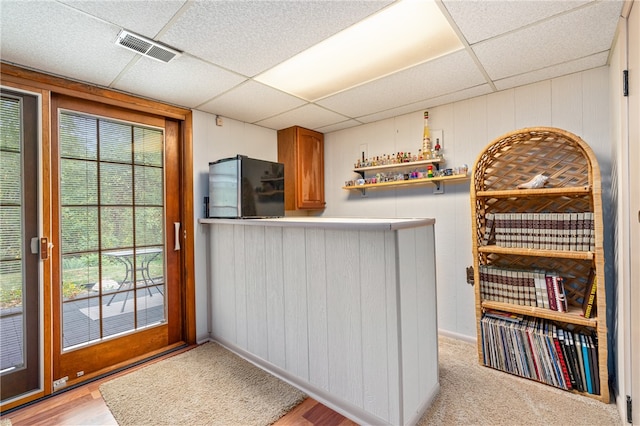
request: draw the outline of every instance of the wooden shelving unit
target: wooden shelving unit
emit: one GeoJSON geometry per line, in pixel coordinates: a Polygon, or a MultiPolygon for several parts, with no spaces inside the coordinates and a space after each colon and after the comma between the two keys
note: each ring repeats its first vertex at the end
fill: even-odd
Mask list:
{"type": "Polygon", "coordinates": [[[601,188],[599,168],[594,154],[590,147],[578,136],[560,129],[542,127],[523,129],[503,135],[490,143],[478,157],[472,171],[472,182],[470,190],[473,236],[472,240],[479,362],[486,365],[481,318],[488,309],[521,315],[529,318],[549,320],[560,328],[581,331],[595,335],[598,343],[597,353],[600,394],[580,392],[587,396],[609,403],[607,338],[601,188]],[[540,213],[544,212],[567,213],[593,213],[595,242],[591,251],[547,250],[522,247],[503,247],[487,243],[485,232],[488,224],[486,219],[488,213],[540,213]],[[489,265],[500,268],[531,271],[540,270],[553,271],[563,277],[568,307],[567,313],[536,306],[526,306],[492,300],[484,300],[481,291],[480,268],[489,265]],[[582,301],[590,272],[597,278],[596,302],[596,317],[585,318],[582,311],[582,301]],[[528,181],[534,176],[543,173],[549,178],[544,188],[518,190],[517,186],[528,181]]]}
{"type": "MultiPolygon", "coordinates": [[[[441,176],[430,178],[419,178],[358,185],[348,186],[343,186],[342,189],[347,190],[355,190],[363,192],[367,189],[390,189],[399,187],[432,184],[439,190],[441,182],[462,182],[470,180],[469,174],[457,174],[449,176],[441,176]]],[[[415,169],[430,165],[436,165],[438,168],[440,163],[444,161],[441,157],[437,159],[433,159],[384,165],[354,168],[353,171],[360,174],[364,179],[367,172],[376,172],[388,170],[406,170],[415,169]]]]}

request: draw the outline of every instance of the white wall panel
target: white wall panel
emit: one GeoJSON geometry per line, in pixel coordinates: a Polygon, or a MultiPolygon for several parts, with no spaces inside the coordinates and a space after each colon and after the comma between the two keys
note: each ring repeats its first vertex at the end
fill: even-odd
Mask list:
{"type": "Polygon", "coordinates": [[[327,274],[327,300],[329,347],[329,388],[330,392],[349,402],[361,407],[363,399],[362,385],[363,381],[362,370],[362,326],[360,288],[358,284],[360,280],[360,262],[370,265],[371,260],[360,258],[358,239],[358,231],[332,230],[325,230],[326,240],[331,243],[331,249],[326,252],[327,274]]]}
{"type": "Polygon", "coordinates": [[[389,343],[386,332],[387,316],[386,281],[385,232],[359,232],[360,252],[360,259],[365,261],[360,262],[360,277],[359,284],[361,296],[362,330],[362,361],[364,400],[364,409],[382,418],[389,419],[389,404],[387,388],[388,372],[387,348],[389,343]]]}
{"type": "Polygon", "coordinates": [[[268,336],[266,274],[266,256],[267,250],[265,244],[265,229],[261,227],[245,227],[245,256],[243,260],[245,272],[246,286],[247,330],[247,350],[263,358],[268,360],[268,336]]]}
{"type": "Polygon", "coordinates": [[[582,78],[583,74],[572,74],[551,80],[551,87],[552,103],[551,107],[552,115],[552,126],[563,129],[576,134],[582,134],[583,130],[583,91],[582,78]]]}
{"type": "Polygon", "coordinates": [[[548,80],[521,87],[514,89],[516,118],[514,130],[521,128],[543,126],[552,126],[551,93],[551,81],[548,80]]]}
{"type": "Polygon", "coordinates": [[[238,345],[244,349],[247,349],[248,345],[247,312],[247,292],[246,273],[245,268],[240,266],[244,263],[245,255],[245,249],[244,226],[234,226],[233,244],[235,265],[234,271],[235,275],[234,279],[236,320],[236,341],[238,345]]]}
{"type": "Polygon", "coordinates": [[[305,284],[306,276],[305,234],[303,228],[283,228],[283,252],[284,266],[283,270],[285,299],[284,301],[285,311],[286,369],[296,375],[309,381],[309,370],[308,359],[309,355],[308,340],[307,289],[305,284]]]}
{"type": "Polygon", "coordinates": [[[309,356],[309,381],[323,390],[329,390],[329,358],[327,301],[326,274],[326,250],[325,237],[323,229],[305,229],[306,251],[306,281],[308,296],[307,308],[308,312],[309,356]]]}
{"type": "MultiPolygon", "coordinates": [[[[510,89],[487,95],[487,142],[485,146],[492,140],[502,135],[515,129],[515,96],[514,89],[510,89]]],[[[478,154],[484,147],[477,151],[478,154]]]]}
{"type": "Polygon", "coordinates": [[[234,240],[234,231],[232,227],[221,227],[216,225],[210,229],[211,237],[211,247],[213,262],[206,263],[229,265],[227,268],[216,268],[211,270],[212,278],[215,282],[220,282],[225,284],[212,289],[212,300],[211,304],[213,313],[212,320],[213,333],[225,339],[236,341],[237,337],[236,330],[236,322],[235,318],[236,312],[235,271],[235,254],[233,250],[229,250],[234,240]]]}
{"type": "Polygon", "coordinates": [[[277,366],[283,368],[286,366],[285,337],[285,319],[283,266],[282,247],[283,241],[281,228],[270,227],[265,229],[265,246],[264,244],[265,265],[266,303],[268,347],[268,360],[277,366]]]}

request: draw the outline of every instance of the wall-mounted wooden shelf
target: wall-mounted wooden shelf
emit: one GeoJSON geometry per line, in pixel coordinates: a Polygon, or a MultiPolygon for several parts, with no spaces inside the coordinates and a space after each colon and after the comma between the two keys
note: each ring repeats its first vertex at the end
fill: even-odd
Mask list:
{"type": "Polygon", "coordinates": [[[372,184],[368,184],[349,186],[343,186],[342,189],[349,190],[357,190],[362,191],[368,189],[390,189],[403,186],[408,186],[430,184],[435,184],[438,190],[441,182],[456,182],[469,181],[470,177],[467,175],[460,175],[444,176],[429,178],[420,178],[414,179],[384,182],[372,184]]]}

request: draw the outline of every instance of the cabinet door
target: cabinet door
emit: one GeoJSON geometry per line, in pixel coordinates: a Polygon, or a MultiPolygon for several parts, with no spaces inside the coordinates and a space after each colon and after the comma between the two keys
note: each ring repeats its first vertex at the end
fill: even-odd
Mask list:
{"type": "Polygon", "coordinates": [[[324,208],[325,203],[324,196],[324,159],[323,134],[302,128],[298,128],[297,175],[298,179],[297,192],[297,208],[319,209],[324,208]]]}

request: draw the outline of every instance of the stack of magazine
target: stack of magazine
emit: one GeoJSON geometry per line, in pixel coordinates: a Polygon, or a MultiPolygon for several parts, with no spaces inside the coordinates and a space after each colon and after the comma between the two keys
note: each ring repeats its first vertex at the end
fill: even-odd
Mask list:
{"type": "Polygon", "coordinates": [[[481,323],[484,364],[490,367],[567,390],[573,389],[592,394],[600,394],[600,386],[598,362],[598,348],[596,334],[574,331],[562,328],[550,321],[491,310],[485,310],[481,323]]]}

